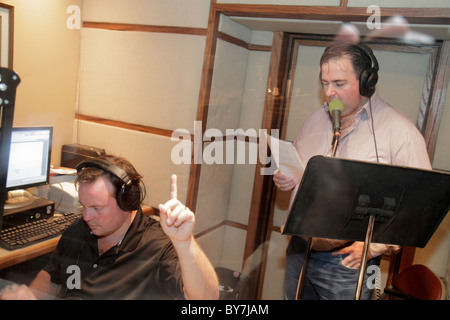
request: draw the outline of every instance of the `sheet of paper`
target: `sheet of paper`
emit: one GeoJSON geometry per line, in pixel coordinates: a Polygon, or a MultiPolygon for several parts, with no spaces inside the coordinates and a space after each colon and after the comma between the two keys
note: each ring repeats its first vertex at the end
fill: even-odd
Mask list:
{"type": "Polygon", "coordinates": [[[282,140],[269,135],[264,131],[263,131],[268,144],[271,150],[273,160],[274,160],[279,170],[284,174],[293,177],[298,181],[300,181],[302,177],[305,167],[303,163],[299,157],[297,152],[295,148],[291,142],[282,140]]]}
{"type": "Polygon", "coordinates": [[[51,167],[51,173],[55,174],[68,175],[73,175],[77,173],[77,170],[72,168],[62,167],[51,167]]]}

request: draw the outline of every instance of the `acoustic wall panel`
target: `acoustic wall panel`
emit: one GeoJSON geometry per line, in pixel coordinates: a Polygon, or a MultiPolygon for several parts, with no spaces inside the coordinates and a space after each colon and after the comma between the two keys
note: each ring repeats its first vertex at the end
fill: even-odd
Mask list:
{"type": "Polygon", "coordinates": [[[184,203],[186,198],[190,166],[182,164],[178,166],[172,162],[171,155],[172,148],[176,145],[176,142],[172,142],[170,137],[166,137],[147,133],[123,129],[115,127],[82,121],[79,121],[79,143],[96,147],[100,147],[105,149],[107,153],[125,157],[134,165],[143,178],[147,191],[146,204],[155,207],[169,200],[170,178],[171,174],[176,174],[178,178],[178,199],[184,203]]]}
{"type": "Polygon", "coordinates": [[[185,128],[192,131],[197,110],[205,41],[205,37],[201,36],[139,32],[125,32],[85,28],[82,31],[82,43],[80,77],[80,96],[79,113],[94,116],[154,127],[173,130],[179,128],[185,128]]]}
{"type": "Polygon", "coordinates": [[[84,21],[96,21],[137,24],[170,26],[207,28],[210,5],[210,0],[197,0],[193,1],[179,0],[129,0],[125,1],[121,0],[84,0],[82,13],[84,21]]]}

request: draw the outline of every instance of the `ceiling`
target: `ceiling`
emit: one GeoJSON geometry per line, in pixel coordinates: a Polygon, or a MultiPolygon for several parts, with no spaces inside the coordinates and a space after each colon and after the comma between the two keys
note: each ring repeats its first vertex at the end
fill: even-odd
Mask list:
{"type": "MultiPolygon", "coordinates": [[[[279,31],[296,33],[319,34],[336,34],[344,22],[338,21],[299,20],[287,19],[262,18],[242,17],[230,16],[229,18],[242,25],[252,30],[267,31],[279,31]]],[[[433,37],[438,40],[450,40],[450,25],[432,25],[410,24],[409,27],[412,32],[417,35],[422,34],[433,37]]],[[[354,22],[353,25],[358,29],[360,34],[365,36],[374,30],[369,29],[366,23],[362,22],[354,22]]],[[[392,26],[392,24],[381,23],[381,29],[385,30],[388,26],[392,26]]]]}

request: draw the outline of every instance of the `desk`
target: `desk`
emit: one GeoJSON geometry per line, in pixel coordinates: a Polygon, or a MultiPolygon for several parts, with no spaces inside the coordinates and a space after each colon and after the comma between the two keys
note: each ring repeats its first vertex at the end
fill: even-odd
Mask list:
{"type": "Polygon", "coordinates": [[[59,240],[60,236],[41,242],[35,244],[27,247],[10,251],[0,247],[0,270],[26,261],[37,257],[44,254],[54,251],[59,240]]]}

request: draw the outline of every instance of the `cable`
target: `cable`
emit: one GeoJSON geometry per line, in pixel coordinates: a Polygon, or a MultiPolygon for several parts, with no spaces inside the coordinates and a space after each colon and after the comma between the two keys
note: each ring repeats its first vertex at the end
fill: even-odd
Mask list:
{"type": "MultiPolygon", "coordinates": [[[[375,284],[375,299],[377,300],[381,300],[382,293],[381,292],[381,271],[379,267],[377,267],[375,273],[376,271],[375,284]]],[[[379,158],[377,144],[374,125],[373,114],[372,107],[371,98],[369,98],[369,105],[371,122],[373,137],[374,144],[377,161],[378,164],[379,162],[379,158]]]]}
{"type": "Polygon", "coordinates": [[[376,300],[381,300],[382,293],[381,290],[381,272],[380,267],[377,267],[375,273],[376,271],[375,284],[375,296],[376,300]]]}
{"type": "Polygon", "coordinates": [[[369,98],[369,105],[370,113],[371,123],[373,135],[373,137],[375,149],[377,161],[378,164],[379,162],[379,157],[378,153],[377,144],[375,133],[374,123],[373,116],[372,107],[371,98],[369,98]]]}

